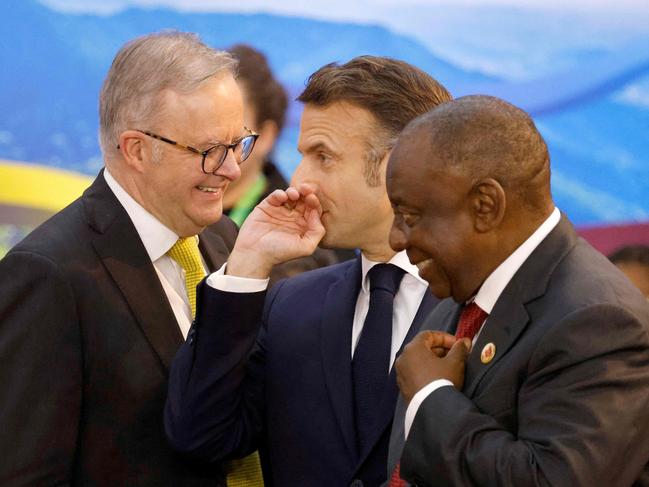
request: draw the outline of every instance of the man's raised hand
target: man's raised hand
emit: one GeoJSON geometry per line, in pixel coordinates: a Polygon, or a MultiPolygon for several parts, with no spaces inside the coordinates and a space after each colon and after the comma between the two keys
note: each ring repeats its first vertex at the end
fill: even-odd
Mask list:
{"type": "Polygon", "coordinates": [[[296,258],[312,254],[325,233],[321,220],[322,208],[312,186],[303,184],[296,188],[290,187],[285,190],[276,190],[256,206],[242,226],[227,265],[227,274],[243,277],[267,278],[274,265],[296,258]]]}

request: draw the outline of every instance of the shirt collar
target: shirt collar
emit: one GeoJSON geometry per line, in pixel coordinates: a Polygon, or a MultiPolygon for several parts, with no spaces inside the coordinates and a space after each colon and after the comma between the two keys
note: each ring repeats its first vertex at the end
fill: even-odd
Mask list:
{"type": "Polygon", "coordinates": [[[110,173],[106,167],[103,174],[106,182],[128,214],[150,258],[153,263],[164,255],[175,244],[179,237],[144,208],[130,195],[125,190],[114,178],[110,173]]]}
{"type": "Polygon", "coordinates": [[[490,314],[494,306],[504,289],[521,266],[525,262],[540,243],[541,243],[560,221],[560,212],[556,206],[550,216],[506,259],[489,275],[480,288],[474,299],[477,305],[487,313],[490,314]]]}
{"type": "MultiPolygon", "coordinates": [[[[393,256],[387,263],[392,264],[404,270],[408,274],[414,277],[418,281],[427,286],[429,284],[419,276],[418,268],[410,262],[405,251],[400,251],[393,256]]],[[[369,279],[367,276],[372,267],[383,262],[377,262],[369,260],[361,251],[362,277],[361,285],[363,292],[368,293],[370,288],[369,283],[369,279]]]]}

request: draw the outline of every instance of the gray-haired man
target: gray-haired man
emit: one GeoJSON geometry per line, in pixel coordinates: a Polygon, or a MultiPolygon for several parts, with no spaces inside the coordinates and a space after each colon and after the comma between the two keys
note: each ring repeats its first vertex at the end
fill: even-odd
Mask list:
{"type": "Polygon", "coordinates": [[[102,89],[100,103],[101,146],[106,166],[83,196],[33,232],[0,262],[0,384],[0,415],[3,433],[0,437],[0,485],[183,485],[224,485],[224,477],[219,465],[199,465],[177,456],[167,444],[163,431],[162,414],[167,386],[168,366],[192,323],[196,280],[224,263],[237,233],[231,220],[221,219],[223,191],[240,173],[239,165],[249,154],[257,137],[243,126],[242,99],[233,75],[236,62],[228,54],[208,48],[194,35],[174,32],[144,36],[126,44],[115,57],[102,89]]]}

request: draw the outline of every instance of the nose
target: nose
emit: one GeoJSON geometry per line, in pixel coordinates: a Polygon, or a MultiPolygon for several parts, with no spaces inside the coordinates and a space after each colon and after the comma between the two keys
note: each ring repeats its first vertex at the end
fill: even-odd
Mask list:
{"type": "Polygon", "coordinates": [[[298,165],[292,175],[291,180],[291,186],[296,187],[303,183],[314,183],[313,179],[309,173],[304,157],[298,165]]]}
{"type": "Polygon", "coordinates": [[[229,149],[226,154],[226,158],[215,174],[233,181],[237,179],[241,176],[241,169],[239,165],[236,161],[233,151],[229,149]]]}
{"type": "Polygon", "coordinates": [[[408,249],[408,239],[407,230],[403,229],[394,218],[390,232],[389,239],[389,243],[392,249],[397,252],[408,249]]]}

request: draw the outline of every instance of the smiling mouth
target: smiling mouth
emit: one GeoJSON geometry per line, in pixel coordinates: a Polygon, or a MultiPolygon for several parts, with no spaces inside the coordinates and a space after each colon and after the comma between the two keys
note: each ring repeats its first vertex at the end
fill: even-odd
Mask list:
{"type": "Polygon", "coordinates": [[[206,193],[216,193],[218,192],[223,188],[219,187],[199,186],[196,186],[196,189],[206,193]]]}

